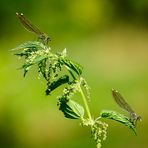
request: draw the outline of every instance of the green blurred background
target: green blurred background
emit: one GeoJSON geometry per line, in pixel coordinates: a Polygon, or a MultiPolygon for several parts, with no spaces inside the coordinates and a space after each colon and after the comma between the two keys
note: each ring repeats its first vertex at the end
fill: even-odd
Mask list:
{"type": "Polygon", "coordinates": [[[54,51],[61,51],[66,47],[71,58],[84,66],[84,76],[91,88],[92,98],[90,107],[94,117],[98,116],[102,109],[111,109],[124,113],[113,100],[111,94],[111,88],[115,88],[119,90],[138,114],[142,116],[142,122],[137,124],[138,136],[136,136],[126,127],[113,121],[105,120],[109,125],[107,140],[103,144],[103,148],[148,148],[148,142],[147,138],[148,128],[148,120],[147,116],[148,112],[147,108],[148,104],[148,49],[148,1],[144,0],[79,0],[45,0],[41,1],[31,0],[27,1],[13,0],[1,0],[0,3],[0,89],[0,148],[73,148],[78,147],[92,148],[96,146],[90,136],[90,131],[86,128],[79,126],[79,121],[64,119],[62,113],[58,111],[56,95],[57,97],[62,89],[54,92],[52,96],[46,97],[44,91],[46,87],[43,80],[38,80],[38,76],[35,70],[30,71],[25,79],[22,71],[16,69],[23,63],[15,57],[9,50],[26,41],[37,39],[34,35],[24,30],[15,16],[15,12],[22,12],[35,24],[50,35],[52,39],[50,45],[54,51]]]}

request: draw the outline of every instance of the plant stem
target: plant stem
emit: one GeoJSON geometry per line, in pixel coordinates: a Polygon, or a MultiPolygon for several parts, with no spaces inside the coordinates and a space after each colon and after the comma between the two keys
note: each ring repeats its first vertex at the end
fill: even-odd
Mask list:
{"type": "Polygon", "coordinates": [[[82,86],[79,86],[79,90],[83,100],[85,107],[88,117],[90,120],[91,122],[92,118],[91,115],[87,101],[87,100],[85,96],[81,87],[82,86]]]}
{"type": "MultiPolygon", "coordinates": [[[[83,100],[86,111],[89,119],[91,123],[90,126],[92,131],[93,127],[94,121],[93,123],[91,115],[89,108],[87,101],[87,100],[80,85],[79,86],[79,90],[83,100]]],[[[96,146],[97,148],[101,148],[101,144],[99,142],[96,146]]]]}
{"type": "Polygon", "coordinates": [[[97,145],[97,148],[101,148],[101,144],[99,142],[97,145]]]}

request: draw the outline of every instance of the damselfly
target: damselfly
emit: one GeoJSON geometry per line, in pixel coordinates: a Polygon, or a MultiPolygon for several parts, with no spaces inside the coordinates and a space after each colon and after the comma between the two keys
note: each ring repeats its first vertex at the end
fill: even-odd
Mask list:
{"type": "Polygon", "coordinates": [[[21,23],[25,28],[26,29],[31,32],[35,33],[38,37],[40,39],[46,43],[48,43],[48,42],[50,39],[48,35],[43,32],[42,32],[34,25],[33,25],[29,19],[25,17],[23,13],[16,13],[17,16],[21,23]]]}
{"type": "Polygon", "coordinates": [[[141,121],[141,117],[135,113],[135,112],[130,106],[124,99],[118,91],[114,89],[112,89],[112,94],[117,104],[122,108],[127,111],[130,115],[131,120],[135,125],[138,120],[141,121]]]}

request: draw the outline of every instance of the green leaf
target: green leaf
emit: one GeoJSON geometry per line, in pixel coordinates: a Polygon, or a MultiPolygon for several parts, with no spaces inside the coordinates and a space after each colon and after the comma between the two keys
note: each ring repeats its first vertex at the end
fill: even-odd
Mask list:
{"type": "Polygon", "coordinates": [[[24,64],[23,65],[20,69],[23,69],[35,64],[40,62],[47,58],[47,56],[45,55],[39,55],[41,56],[37,56],[32,60],[31,60],[28,62],[27,62],[24,64]]]}
{"type": "Polygon", "coordinates": [[[47,57],[47,55],[39,55],[35,57],[31,62],[33,64],[39,63],[40,62],[46,59],[47,57]]]}
{"type": "Polygon", "coordinates": [[[133,129],[133,131],[136,135],[136,128],[134,124],[130,119],[130,118],[127,117],[121,114],[114,111],[107,110],[103,110],[101,113],[101,117],[104,118],[111,119],[119,122],[125,125],[126,126],[128,126],[132,131],[133,129]]]}
{"type": "Polygon", "coordinates": [[[46,59],[48,57],[45,55],[38,55],[40,56],[36,56],[33,60],[29,60],[31,61],[24,63],[26,64],[22,64],[24,65],[18,69],[24,69],[24,76],[25,78],[26,74],[31,66],[42,61],[46,59]]]}
{"type": "Polygon", "coordinates": [[[26,50],[35,51],[43,49],[46,49],[47,48],[44,44],[40,42],[34,41],[30,42],[32,41],[27,42],[22,44],[20,44],[20,45],[13,49],[12,48],[13,52],[15,50],[20,50],[25,49],[26,50]]]}
{"type": "Polygon", "coordinates": [[[57,80],[49,84],[46,91],[46,95],[48,95],[55,89],[64,84],[69,82],[69,76],[67,75],[63,75],[65,76],[62,76],[57,80]]]}
{"type": "Polygon", "coordinates": [[[25,77],[29,69],[32,64],[30,63],[27,63],[23,64],[24,65],[20,68],[18,69],[24,69],[24,77],[25,77]]]}
{"type": "Polygon", "coordinates": [[[82,66],[77,63],[70,60],[66,58],[60,58],[60,62],[64,65],[68,67],[70,69],[76,72],[78,74],[76,75],[81,75],[82,73],[82,66]]]}
{"type": "Polygon", "coordinates": [[[47,78],[46,69],[47,64],[46,61],[47,63],[47,58],[44,59],[38,63],[38,69],[39,67],[38,73],[39,71],[46,80],[49,78],[47,78]]]}
{"type": "Polygon", "coordinates": [[[61,110],[64,114],[65,117],[71,119],[78,119],[83,118],[84,114],[84,108],[80,105],[74,101],[70,99],[71,100],[66,101],[62,101],[60,102],[60,106],[59,110],[61,110]]]}

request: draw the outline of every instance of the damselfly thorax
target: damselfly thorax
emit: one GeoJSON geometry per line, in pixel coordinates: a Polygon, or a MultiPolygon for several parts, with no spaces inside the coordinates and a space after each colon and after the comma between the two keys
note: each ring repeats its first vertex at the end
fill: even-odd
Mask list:
{"type": "Polygon", "coordinates": [[[42,40],[43,42],[48,43],[49,39],[50,40],[49,36],[45,33],[39,30],[38,27],[37,27],[31,23],[31,21],[27,18],[25,17],[23,13],[16,13],[17,16],[21,23],[24,27],[25,29],[31,32],[36,34],[38,37],[38,38],[42,40]]]}

